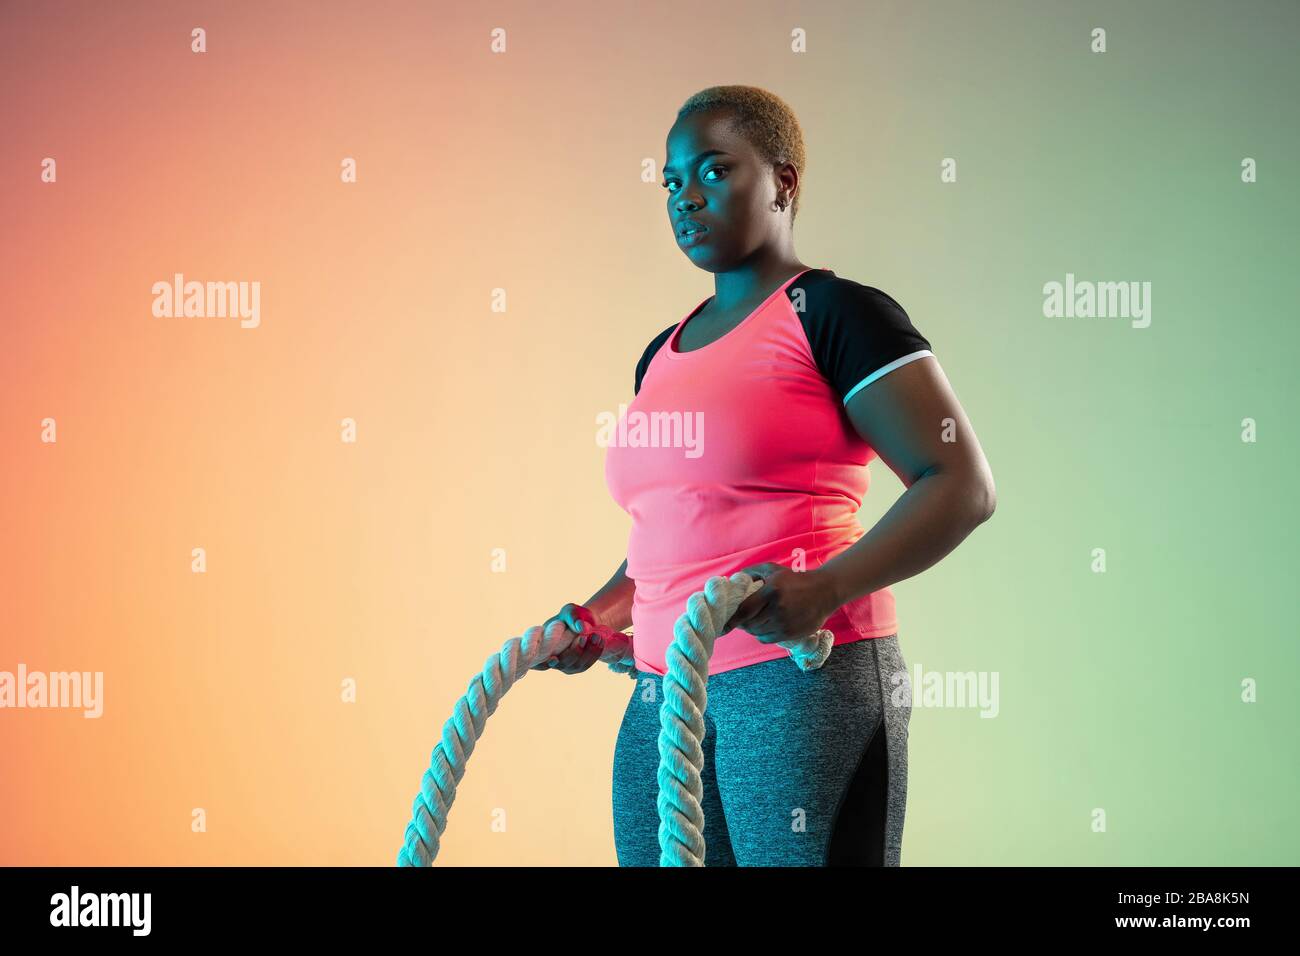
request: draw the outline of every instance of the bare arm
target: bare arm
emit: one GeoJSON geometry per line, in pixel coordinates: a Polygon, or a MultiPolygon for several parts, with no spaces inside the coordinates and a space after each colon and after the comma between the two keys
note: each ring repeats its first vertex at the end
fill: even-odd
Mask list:
{"type": "Polygon", "coordinates": [[[817,571],[824,576],[838,606],[915,575],[939,562],[995,511],[996,493],[991,470],[969,421],[936,359],[931,356],[913,361],[874,382],[852,398],[845,409],[856,430],[905,485],[906,491],[868,533],[817,571]]]}
{"type": "Polygon", "coordinates": [[[608,582],[589,598],[585,605],[593,614],[599,623],[617,630],[625,630],[632,625],[631,612],[632,599],[635,588],[633,580],[626,576],[627,562],[625,558],[608,582]]]}

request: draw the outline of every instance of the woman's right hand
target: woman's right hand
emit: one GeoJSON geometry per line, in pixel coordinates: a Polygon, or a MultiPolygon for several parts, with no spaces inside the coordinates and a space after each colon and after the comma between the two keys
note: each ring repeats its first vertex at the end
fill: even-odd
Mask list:
{"type": "Polygon", "coordinates": [[[544,632],[556,620],[562,621],[567,628],[579,636],[570,644],[569,648],[557,655],[534,665],[531,670],[557,670],[567,674],[576,674],[584,672],[597,662],[604,650],[604,643],[594,629],[597,622],[593,614],[584,606],[570,603],[564,605],[558,613],[547,620],[543,625],[544,632]]]}

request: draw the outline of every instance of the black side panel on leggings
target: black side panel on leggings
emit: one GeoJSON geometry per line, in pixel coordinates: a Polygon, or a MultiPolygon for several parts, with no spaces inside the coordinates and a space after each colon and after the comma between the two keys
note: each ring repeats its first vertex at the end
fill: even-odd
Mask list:
{"type": "Polygon", "coordinates": [[[845,795],[835,815],[827,852],[826,866],[884,866],[888,775],[885,723],[882,718],[865,749],[845,795]]]}

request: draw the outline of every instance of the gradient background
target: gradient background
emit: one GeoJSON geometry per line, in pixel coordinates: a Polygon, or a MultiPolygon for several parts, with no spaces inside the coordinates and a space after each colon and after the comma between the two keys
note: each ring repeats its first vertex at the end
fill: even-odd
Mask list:
{"type": "MultiPolygon", "coordinates": [[[[648,340],[714,290],[674,246],[657,169],[677,106],[697,89],[724,82],[766,86],[796,109],[810,154],[796,236],[803,260],[890,292],[928,338],[978,432],[998,483],[998,513],[937,567],[895,586],[904,656],[926,671],[998,671],[1001,713],[915,708],[903,864],[1293,864],[1300,862],[1296,542],[1297,162],[1295,3],[723,3],[4,3],[0,9],[2,223],[0,669],[105,671],[104,717],[63,710],[0,710],[0,863],[14,864],[393,864],[434,742],[468,680],[504,641],[599,588],[622,561],[630,522],[607,495],[594,417],[631,399],[634,366],[648,340]],[[153,318],[151,284],[172,276],[262,283],[261,327],[241,330],[237,319],[153,318]],[[1152,283],[1153,320],[1043,318],[1042,285],[1077,278],[1152,283]],[[192,27],[207,28],[208,53],[190,53],[192,27]],[[939,182],[942,158],[957,158],[959,182],[939,182]],[[492,28],[507,29],[508,53],[489,53],[492,28]],[[191,548],[207,548],[208,573],[191,573],[191,548]],[[1094,26],[1107,28],[1108,53],[1089,52],[1094,26]],[[58,160],[58,183],[39,181],[44,156],[58,160]],[[1244,156],[1258,160],[1258,183],[1239,181],[1244,156]],[[58,420],[58,444],[39,441],[44,417],[58,420]],[[340,442],[342,418],[358,421],[358,443],[340,442]],[[346,156],[357,158],[359,182],[339,182],[346,156]],[[340,703],[343,678],[358,680],[358,702],[340,703]],[[193,807],[207,810],[207,833],[190,832],[193,807]],[[807,53],[789,51],[793,28],[807,30],[807,53]],[[1258,703],[1240,702],[1245,677],[1258,681],[1258,703]],[[1245,417],[1258,421],[1258,443],[1240,441],[1245,417]],[[507,572],[492,573],[491,549],[506,549],[507,572]],[[508,312],[490,310],[496,287],[508,289],[508,312]],[[1107,574],[1089,568],[1096,547],[1107,549],[1107,574]],[[1107,833],[1090,830],[1095,807],[1107,811],[1107,833]]],[[[497,711],[460,787],[438,864],[615,864],[609,794],[613,743],[632,682],[599,666],[580,678],[532,673],[497,711]]],[[[868,529],[904,489],[879,461],[860,519],[868,529]]]]}

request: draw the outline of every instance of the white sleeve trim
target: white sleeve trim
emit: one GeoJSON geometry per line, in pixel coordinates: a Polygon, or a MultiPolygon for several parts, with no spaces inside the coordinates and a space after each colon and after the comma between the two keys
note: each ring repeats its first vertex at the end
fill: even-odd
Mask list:
{"type": "Polygon", "coordinates": [[[929,350],[919,350],[901,357],[874,371],[859,382],[846,394],[842,404],[847,405],[848,401],[860,390],[891,371],[914,360],[934,354],[929,350]]]}

